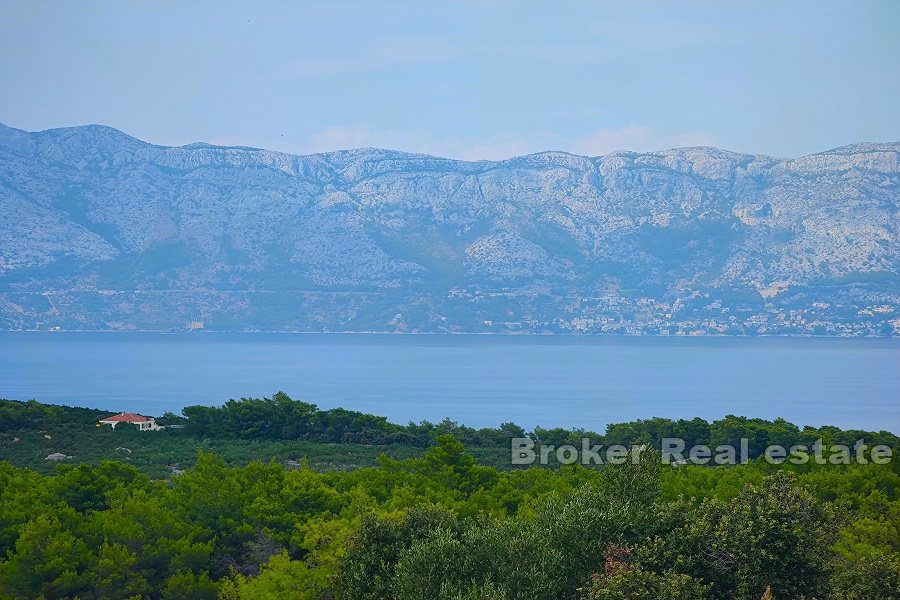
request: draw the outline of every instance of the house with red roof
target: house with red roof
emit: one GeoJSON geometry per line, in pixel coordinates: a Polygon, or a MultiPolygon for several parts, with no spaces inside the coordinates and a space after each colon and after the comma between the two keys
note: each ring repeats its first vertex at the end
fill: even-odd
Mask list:
{"type": "Polygon", "coordinates": [[[99,425],[108,425],[114,428],[120,423],[129,423],[136,426],[141,431],[159,430],[160,428],[156,423],[154,417],[148,417],[133,413],[123,412],[100,420],[99,425]]]}

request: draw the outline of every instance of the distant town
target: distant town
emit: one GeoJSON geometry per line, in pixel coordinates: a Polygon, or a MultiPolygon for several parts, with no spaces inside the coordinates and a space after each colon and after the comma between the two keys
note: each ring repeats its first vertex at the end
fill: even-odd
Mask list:
{"type": "Polygon", "coordinates": [[[789,307],[767,302],[762,306],[738,303],[729,305],[711,295],[698,293],[669,303],[648,297],[633,299],[612,294],[592,297],[583,296],[569,298],[562,316],[548,321],[529,319],[518,321],[486,319],[481,322],[486,331],[533,331],[549,330],[562,333],[647,335],[799,335],[888,337],[900,335],[900,312],[895,304],[846,303],[815,301],[805,305],[795,304],[789,307]]]}

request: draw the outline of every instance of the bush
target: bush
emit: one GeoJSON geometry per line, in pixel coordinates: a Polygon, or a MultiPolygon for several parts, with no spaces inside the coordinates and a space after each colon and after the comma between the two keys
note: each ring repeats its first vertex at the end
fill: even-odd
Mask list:
{"type": "Polygon", "coordinates": [[[417,542],[422,542],[439,531],[455,531],[459,526],[453,513],[437,507],[421,507],[413,510],[401,517],[376,518],[370,517],[364,519],[358,533],[351,539],[351,543],[340,569],[338,580],[338,586],[343,596],[357,600],[392,600],[398,597],[394,592],[394,571],[402,552],[417,542]]]}
{"type": "Polygon", "coordinates": [[[585,590],[584,600],[703,600],[708,598],[709,586],[687,575],[668,571],[658,574],[642,570],[639,566],[623,569],[611,575],[595,576],[590,584],[585,590]]]}
{"type": "Polygon", "coordinates": [[[849,562],[842,561],[836,565],[832,579],[832,587],[829,598],[836,600],[896,600],[900,599],[900,554],[884,554],[868,557],[864,560],[849,562]]]}

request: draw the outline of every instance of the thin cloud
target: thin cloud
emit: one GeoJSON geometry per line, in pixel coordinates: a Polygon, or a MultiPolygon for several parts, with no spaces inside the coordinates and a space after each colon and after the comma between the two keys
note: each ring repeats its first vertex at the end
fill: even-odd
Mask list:
{"type": "Polygon", "coordinates": [[[617,151],[632,151],[645,152],[679,147],[700,146],[712,146],[716,144],[716,140],[712,135],[702,132],[689,132],[672,135],[661,135],[646,127],[632,124],[619,128],[602,128],[590,135],[572,144],[571,151],[577,154],[592,156],[598,156],[617,151]]]}

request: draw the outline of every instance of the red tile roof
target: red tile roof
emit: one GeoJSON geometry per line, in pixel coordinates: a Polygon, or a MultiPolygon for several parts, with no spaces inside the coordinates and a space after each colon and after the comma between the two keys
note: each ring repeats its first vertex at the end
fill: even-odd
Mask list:
{"type": "Polygon", "coordinates": [[[138,414],[122,412],[122,413],[102,419],[101,422],[127,422],[131,423],[144,422],[148,422],[152,419],[138,414]]]}

